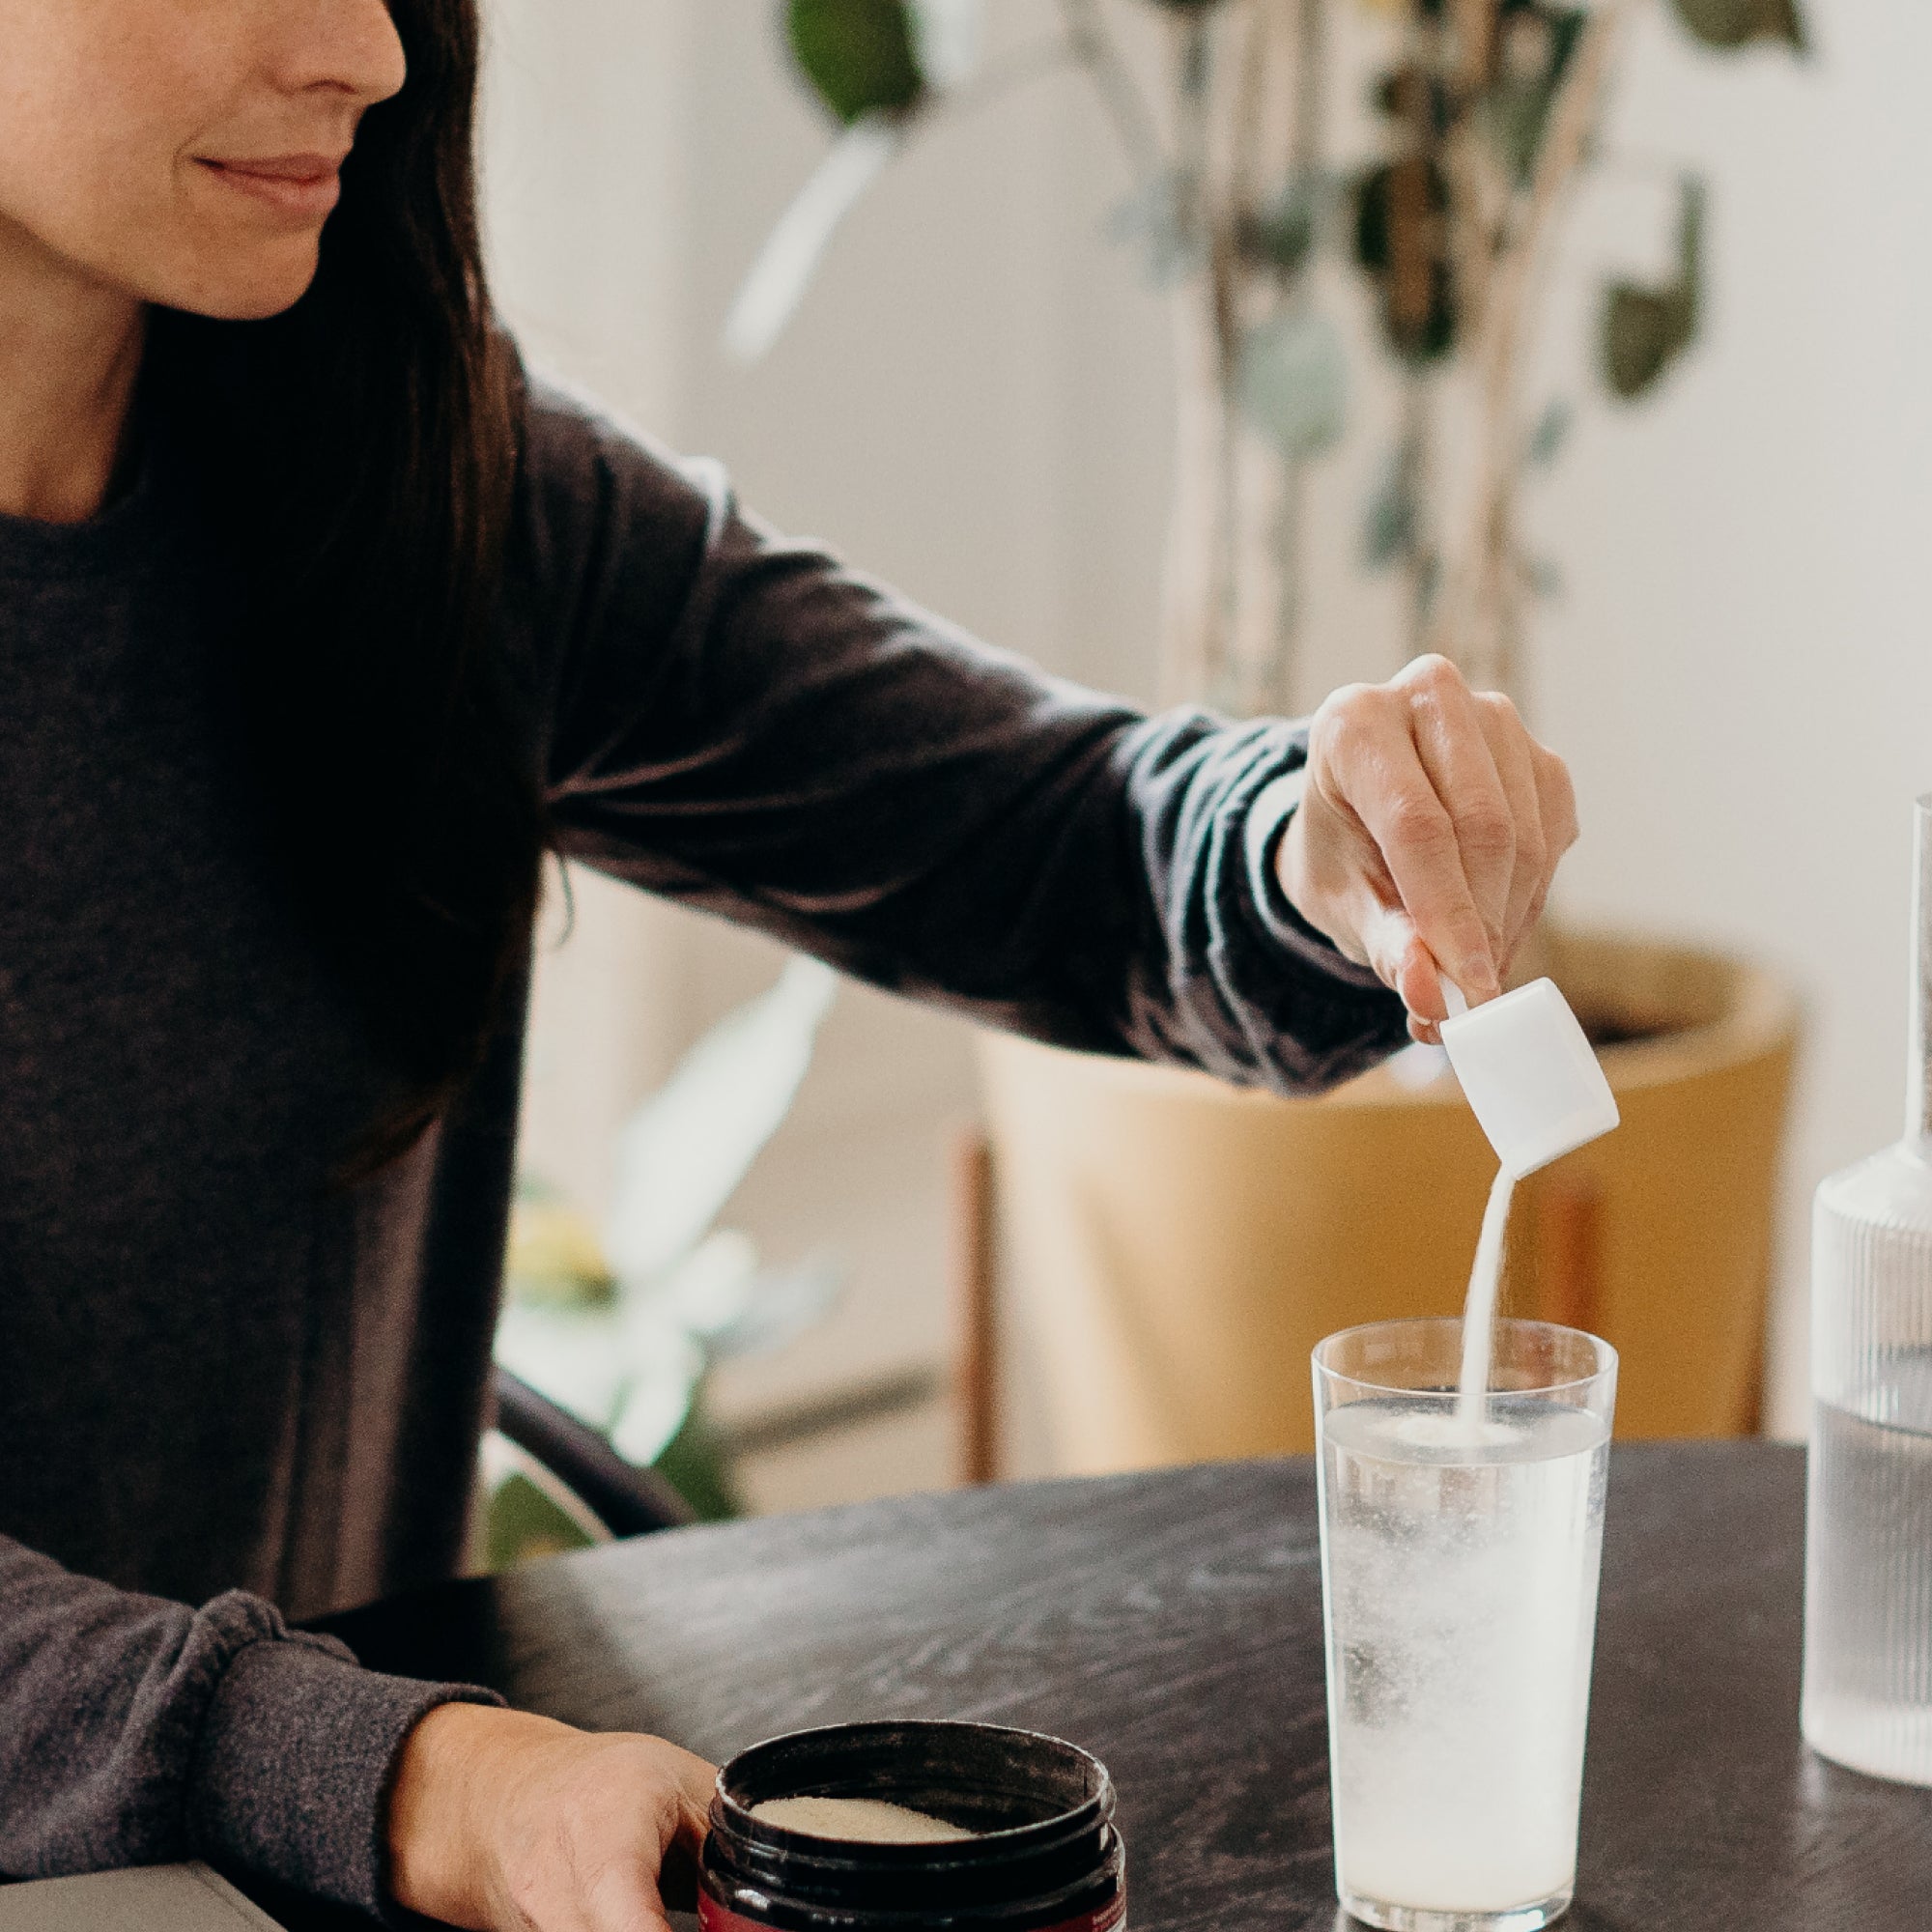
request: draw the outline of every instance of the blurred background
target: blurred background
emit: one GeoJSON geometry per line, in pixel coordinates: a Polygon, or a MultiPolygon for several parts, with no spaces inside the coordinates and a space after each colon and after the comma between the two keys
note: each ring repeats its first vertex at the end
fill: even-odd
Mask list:
{"type": "MultiPolygon", "coordinates": [[[[1552,1192],[1523,1305],[1630,1327],[1660,1394],[1651,1433],[1804,1429],[1807,1199],[1820,1177],[1897,1135],[1904,1039],[1910,801],[1932,784],[1932,179],[1917,153],[1932,13],[1909,0],[1663,0],[1618,6],[1013,0],[910,10],[917,100],[874,59],[875,97],[836,100],[841,9],[720,0],[491,0],[485,171],[497,293],[529,357],[669,444],[724,460],[747,501],[994,640],[1109,690],[1308,709],[1336,683],[1384,677],[1452,623],[1573,767],[1586,834],[1561,877],[1556,931],[1612,936],[1575,966],[1619,1047],[1635,1164],[1552,1192]],[[1553,185],[1546,251],[1510,353],[1511,414],[1483,414],[1487,314],[1434,314],[1473,269],[1456,241],[1463,193],[1515,223],[1553,185]],[[727,353],[724,325],[775,226],[842,138],[850,169],[895,148],[829,242],[786,326],[727,353]],[[1508,589],[1457,551],[1499,437],[1510,440],[1508,589]],[[1232,409],[1247,495],[1202,507],[1203,424],[1232,409]],[[1225,220],[1236,333],[1205,378],[1202,335],[1225,220]],[[1160,161],[1135,153],[1119,91],[1144,99],[1160,161]],[[1261,557],[1218,603],[1187,575],[1236,570],[1243,543],[1261,557]],[[1700,1408],[1666,1392],[1727,1377],[1751,1388],[1700,1408]],[[1174,531],[1177,482],[1196,492],[1192,538],[1174,531]],[[1669,1113],[1687,1081],[1718,1125],[1669,1113]],[[1567,174],[1543,156],[1578,114],[1567,174]],[[1488,33],[1483,72],[1441,79],[1488,33]]],[[[1257,1293],[1300,1293],[1270,1255],[1309,1214],[1336,1214],[1314,1313],[1360,1319],[1455,1295],[1481,1211],[1480,1165],[1435,1067],[1419,1064],[1336,1110],[1356,1126],[1219,1115],[1186,1087],[1080,1090],[1081,1072],[989,1060],[960,1024],[847,984],[829,1000],[764,944],[580,874],[548,917],[531,1057],[511,1364],[646,1462],[687,1428],[695,1387],[714,1506],[767,1511],[951,1482],[961,1473],[961,1283],[997,1284],[999,1470],[1020,1475],[1248,1446],[1176,1426],[1081,1435],[1079,1408],[1210,1400],[1257,1293]],[[1107,1219],[1109,1184],[1179,1176],[1152,1233],[1115,1232],[1161,1266],[1119,1296],[1153,1295],[1203,1335],[1190,1384],[1148,1394],[1081,1222],[1107,1219]],[[662,1228],[622,1151],[713,1136],[700,1227],[662,1228]],[[1350,1235],[1444,1173],[1470,1197],[1393,1249],[1350,1235]],[[1264,1196],[1273,1161],[1323,1178],[1327,1205],[1229,1206],[1225,1176],[1264,1196]],[[682,1365],[650,1399],[607,1372],[618,1331],[682,1365]],[[1162,1113],[1150,1151],[1104,1139],[1136,1107],[1162,1113]],[[958,1145],[990,1120],[992,1196],[958,1145]],[[1428,1115],[1392,1152],[1362,1131],[1428,1115]],[[970,1265],[997,1225],[997,1265],[970,1265]]],[[[1272,1376],[1283,1415],[1307,1401],[1304,1344],[1290,1323],[1272,1376]]]]}

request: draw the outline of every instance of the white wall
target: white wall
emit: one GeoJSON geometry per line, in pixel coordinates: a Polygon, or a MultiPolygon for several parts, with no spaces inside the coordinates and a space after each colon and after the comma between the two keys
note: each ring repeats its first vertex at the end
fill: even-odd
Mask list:
{"type": "MultiPolygon", "coordinates": [[[[1932,14],[1922,0],[1811,0],[1819,53],[1802,68],[1774,53],[1722,62],[1691,52],[1656,17],[1633,45],[1605,147],[1617,162],[1579,207],[1548,357],[1550,382],[1577,385],[1578,344],[1601,266],[1655,266],[1668,166],[1691,159],[1716,185],[1710,338],[1654,405],[1630,412],[1594,400],[1536,515],[1569,587],[1543,622],[1533,673],[1540,724],[1577,770],[1587,833],[1563,884],[1566,908],[1738,945],[1794,974],[1812,1024],[1791,1169],[1781,1313],[1788,1341],[1801,1326],[1804,1205],[1818,1176],[1896,1132],[1902,1025],[1908,800],[1932,783],[1932,674],[1921,567],[1932,513],[1932,177],[1919,151],[1932,14]]],[[[935,131],[854,219],[792,334],[761,371],[726,368],[712,345],[736,277],[826,137],[784,73],[765,0],[496,0],[505,31],[497,99],[526,87],[492,154],[499,271],[541,336],[668,435],[725,456],[751,498],[782,523],[819,534],[984,633],[1096,681],[1149,690],[1171,411],[1161,302],[1101,230],[1127,184],[1097,113],[1071,77],[935,131]]],[[[960,1060],[951,1034],[860,1006],[838,1049],[855,1094],[956,1093],[960,1060]]],[[[1336,589],[1313,656],[1323,679],[1386,670],[1397,656],[1375,598],[1336,589]]],[[[1338,469],[1323,581],[1345,584],[1362,458],[1338,469]]],[[[992,0],[996,35],[1018,42],[1052,18],[1051,0],[992,0]]],[[[1775,1378],[1774,1419],[1802,1423],[1803,1359],[1787,1346],[1775,1378]]],[[[687,1025],[704,998],[687,975],[671,1004],[687,1025]]]]}
{"type": "MultiPolygon", "coordinates": [[[[667,0],[491,0],[483,124],[486,218],[497,298],[533,361],[588,388],[635,422],[671,427],[684,386],[682,288],[689,226],[689,8],[667,0]]],[[[546,919],[530,1040],[524,1150],[526,1164],[600,1207],[609,1187],[611,1136],[627,1110],[667,1069],[684,1040],[683,967],[675,914],[591,873],[575,873],[569,910],[555,892],[546,919]]]]}
{"type": "MultiPolygon", "coordinates": [[[[1551,494],[1546,524],[1572,580],[1546,631],[1540,668],[1543,720],[1577,770],[1587,834],[1565,881],[1572,909],[1661,924],[1742,947],[1792,973],[1804,994],[1810,1025],[1788,1182],[1774,1423],[1797,1431],[1805,1417],[1802,1346],[1808,1195],[1819,1177],[1896,1136],[1902,1112],[1910,800],[1932,785],[1932,594],[1923,567],[1932,522],[1932,174],[1921,157],[1922,78],[1932,68],[1932,11],[1914,0],[1812,0],[1818,56],[1801,68],[1769,53],[1742,64],[1693,56],[1655,22],[1634,46],[1613,130],[1628,153],[1691,156],[1714,179],[1717,270],[1709,341],[1655,406],[1634,413],[1593,409],[1551,494]]],[[[1609,235],[1616,215],[1602,197],[1581,230],[1609,235]]]]}

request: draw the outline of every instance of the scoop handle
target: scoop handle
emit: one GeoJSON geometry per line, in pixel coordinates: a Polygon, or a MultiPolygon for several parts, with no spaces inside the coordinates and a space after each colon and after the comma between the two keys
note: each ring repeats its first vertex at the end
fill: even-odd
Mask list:
{"type": "Polygon", "coordinates": [[[1448,1015],[1451,1019],[1463,1016],[1469,1009],[1467,1001],[1461,989],[1444,975],[1438,974],[1438,979],[1445,1002],[1448,1015]]]}

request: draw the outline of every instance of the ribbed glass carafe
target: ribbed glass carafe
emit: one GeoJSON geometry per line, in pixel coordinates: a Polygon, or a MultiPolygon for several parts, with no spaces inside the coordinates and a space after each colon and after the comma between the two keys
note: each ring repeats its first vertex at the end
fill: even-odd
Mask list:
{"type": "Polygon", "coordinates": [[[1809,1462],[1803,1725],[1805,1740],[1828,1757],[1875,1776],[1932,1786],[1932,797],[1917,806],[1914,861],[1912,1000],[1905,1139],[1820,1184],[1814,1207],[1812,1295],[1812,1420],[1809,1462]]]}

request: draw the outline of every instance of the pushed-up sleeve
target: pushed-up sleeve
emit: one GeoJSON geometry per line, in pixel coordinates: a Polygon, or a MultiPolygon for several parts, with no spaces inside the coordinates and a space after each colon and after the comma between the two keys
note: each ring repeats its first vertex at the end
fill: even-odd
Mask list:
{"type": "Polygon", "coordinates": [[[1290,1094],[1321,1090],[1380,1059],[1405,1037],[1400,1003],[1296,917],[1276,883],[1273,857],[1306,752],[1306,729],[1285,720],[1235,724],[1194,709],[1151,717],[992,649],[842,564],[820,546],[786,540],[740,507],[717,467],[678,459],[543,390],[531,405],[517,599],[547,674],[545,774],[563,853],[661,894],[755,926],[869,981],[1067,1047],[1171,1061],[1290,1094]]]}
{"type": "Polygon", "coordinates": [[[382,1917],[389,1911],[384,1880],[384,1810],[402,1745],[422,1715],[450,1700],[496,1701],[488,1691],[402,1680],[364,1670],[336,1640],[290,1632],[268,1603],[236,1591],[196,1609],[84,1578],[7,1539],[0,1539],[0,1875],[37,1879],[196,1858],[382,1917]]]}

